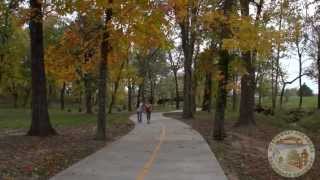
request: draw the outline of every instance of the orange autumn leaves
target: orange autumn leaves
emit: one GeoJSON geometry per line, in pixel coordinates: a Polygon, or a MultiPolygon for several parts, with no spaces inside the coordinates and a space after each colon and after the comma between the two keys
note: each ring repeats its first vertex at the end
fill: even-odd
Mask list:
{"type": "MultiPolygon", "coordinates": [[[[46,51],[45,63],[47,72],[60,81],[66,81],[70,82],[80,78],[81,74],[86,73],[96,73],[98,64],[97,63],[100,57],[100,49],[101,35],[104,30],[101,25],[101,17],[97,11],[98,6],[90,6],[91,9],[83,10],[80,5],[72,7],[79,12],[77,19],[65,28],[65,31],[59,39],[58,44],[49,45],[46,51]]],[[[149,48],[167,47],[166,39],[161,30],[165,25],[164,15],[161,9],[146,2],[134,3],[128,1],[124,2],[117,1],[112,5],[113,9],[113,17],[111,22],[108,26],[108,30],[110,35],[109,42],[111,48],[108,54],[108,62],[110,66],[110,74],[118,74],[111,71],[117,71],[117,67],[121,65],[123,61],[127,61],[133,48],[138,49],[140,53],[147,52],[149,48]]],[[[87,4],[84,2],[78,2],[81,4],[87,4]]],[[[95,5],[99,5],[98,0],[95,5]]]]}

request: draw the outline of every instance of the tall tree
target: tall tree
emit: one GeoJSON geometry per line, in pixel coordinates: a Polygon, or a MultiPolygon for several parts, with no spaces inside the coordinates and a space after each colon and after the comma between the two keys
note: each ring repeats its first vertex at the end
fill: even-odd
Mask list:
{"type": "Polygon", "coordinates": [[[179,51],[175,61],[173,58],[173,56],[171,52],[168,53],[169,56],[170,66],[173,73],[175,85],[175,93],[176,109],[180,109],[180,100],[179,87],[178,76],[178,72],[182,65],[182,62],[181,55],[180,51],[179,51]]]}
{"type": "Polygon", "coordinates": [[[309,45],[308,52],[309,56],[313,59],[312,68],[311,66],[312,77],[317,80],[318,92],[317,109],[320,109],[320,58],[320,23],[319,25],[320,19],[320,3],[319,1],[315,1],[311,4],[307,4],[306,11],[307,20],[308,25],[311,29],[309,40],[309,45]],[[309,10],[313,6],[317,7],[315,11],[312,15],[309,10]]]}
{"type": "MultiPolygon", "coordinates": [[[[98,113],[96,139],[99,140],[105,140],[106,138],[106,94],[107,88],[108,58],[108,54],[110,50],[109,40],[110,36],[109,30],[113,12],[111,7],[109,7],[105,10],[104,17],[104,25],[101,46],[101,57],[99,66],[99,70],[98,91],[98,113]]],[[[113,2],[113,0],[108,0],[109,6],[111,6],[113,2]]]]}
{"type": "Polygon", "coordinates": [[[47,99],[46,78],[45,74],[44,59],[43,33],[43,23],[42,25],[43,17],[42,6],[43,2],[38,0],[30,0],[30,7],[31,15],[29,24],[30,34],[31,47],[32,81],[32,121],[31,126],[28,132],[28,135],[35,136],[44,136],[53,135],[57,132],[52,128],[49,118],[47,99]]]}
{"type": "MultiPolygon", "coordinates": [[[[256,85],[255,76],[255,65],[257,53],[257,50],[254,48],[246,51],[242,51],[242,55],[241,55],[244,62],[247,73],[242,76],[241,81],[241,90],[240,109],[240,113],[238,121],[236,125],[239,126],[244,126],[251,125],[255,124],[254,107],[255,109],[255,89],[256,85]]],[[[250,16],[249,10],[250,8],[250,0],[240,0],[241,16],[244,20],[248,19],[250,16]]],[[[257,8],[257,10],[254,25],[255,27],[259,24],[262,8],[264,1],[260,0],[260,2],[256,4],[257,8]]]]}
{"type": "Polygon", "coordinates": [[[198,17],[200,12],[200,8],[201,0],[176,1],[170,0],[169,3],[173,8],[176,19],[181,31],[181,36],[182,47],[184,55],[184,86],[183,91],[184,95],[183,118],[193,118],[194,109],[193,98],[194,98],[193,85],[193,71],[192,67],[193,63],[195,47],[195,43],[197,39],[197,28],[199,28],[198,23],[198,17]]]}
{"type": "MultiPolygon", "coordinates": [[[[219,75],[217,91],[215,111],[214,118],[213,139],[218,140],[223,140],[225,136],[224,124],[227,96],[227,90],[228,78],[229,74],[228,72],[230,60],[231,57],[227,49],[221,49],[219,52],[219,61],[218,63],[219,75]]],[[[234,0],[225,0],[222,7],[223,13],[225,17],[226,22],[222,22],[221,35],[220,35],[222,40],[225,39],[230,38],[231,34],[231,30],[230,28],[226,23],[229,19],[233,12],[234,12],[235,2],[234,0]]]]}
{"type": "Polygon", "coordinates": [[[289,2],[287,0],[281,1],[283,0],[280,0],[279,4],[280,8],[279,13],[277,20],[277,24],[278,28],[279,36],[277,39],[276,48],[276,54],[275,58],[272,58],[272,65],[273,63],[272,70],[272,80],[273,78],[272,85],[272,109],[271,107],[273,114],[276,107],[276,105],[278,93],[278,84],[280,73],[280,61],[282,48],[283,38],[283,34],[281,31],[283,30],[284,22],[284,17],[288,14],[285,14],[289,2]]]}
{"type": "MultiPolygon", "coordinates": [[[[299,71],[298,75],[299,79],[299,88],[300,90],[302,86],[303,62],[303,56],[305,53],[308,40],[308,36],[303,32],[304,25],[302,21],[303,21],[301,16],[299,15],[297,15],[297,16],[293,18],[292,36],[295,49],[298,56],[299,67],[299,71]]],[[[301,108],[302,106],[303,99],[303,95],[301,94],[299,94],[299,103],[298,107],[301,108]]]]}

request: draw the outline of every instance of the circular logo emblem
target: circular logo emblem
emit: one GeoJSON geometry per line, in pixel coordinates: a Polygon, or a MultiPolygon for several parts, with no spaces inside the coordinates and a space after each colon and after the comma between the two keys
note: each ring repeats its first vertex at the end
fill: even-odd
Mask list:
{"type": "Polygon", "coordinates": [[[273,139],[269,145],[268,150],[268,158],[273,170],[283,177],[298,177],[304,174],[311,169],[312,166],[315,159],[315,149],[313,144],[311,140],[304,134],[298,131],[289,130],[291,131],[286,131],[282,132],[275,137],[273,139]]]}

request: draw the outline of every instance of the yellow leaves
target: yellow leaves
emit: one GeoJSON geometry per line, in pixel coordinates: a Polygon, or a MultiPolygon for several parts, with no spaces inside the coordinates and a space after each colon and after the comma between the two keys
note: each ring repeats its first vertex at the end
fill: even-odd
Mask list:
{"type": "Polygon", "coordinates": [[[223,12],[219,11],[208,11],[210,12],[206,12],[201,19],[203,23],[205,28],[209,30],[216,30],[217,28],[221,28],[221,24],[224,23],[228,22],[227,17],[223,15],[223,12]]]}
{"type": "Polygon", "coordinates": [[[241,59],[237,58],[238,59],[234,59],[233,62],[232,60],[230,64],[231,68],[233,74],[236,74],[241,76],[247,74],[247,70],[244,63],[241,59]]]}
{"type": "Polygon", "coordinates": [[[221,46],[225,49],[232,50],[236,50],[240,48],[240,43],[237,39],[233,39],[229,38],[231,39],[223,39],[223,46],[221,46]]]}
{"type": "Polygon", "coordinates": [[[174,9],[176,18],[178,21],[182,21],[187,17],[188,11],[188,7],[189,5],[188,0],[169,0],[168,3],[168,5],[174,9]]]}
{"type": "Polygon", "coordinates": [[[255,51],[262,56],[266,56],[270,55],[275,38],[277,34],[271,29],[269,29],[259,24],[255,24],[250,17],[244,18],[236,17],[232,17],[229,24],[231,28],[232,33],[232,37],[227,39],[223,39],[223,48],[228,50],[235,51],[247,51],[251,52],[255,51]]]}
{"type": "Polygon", "coordinates": [[[296,42],[300,40],[303,35],[302,29],[302,25],[300,21],[297,19],[298,20],[293,23],[293,28],[291,29],[293,29],[291,33],[291,37],[294,42],[296,42]]]}

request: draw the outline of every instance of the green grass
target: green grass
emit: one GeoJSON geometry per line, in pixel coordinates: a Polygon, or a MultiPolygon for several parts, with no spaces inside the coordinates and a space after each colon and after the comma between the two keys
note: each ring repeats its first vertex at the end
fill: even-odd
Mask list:
{"type": "Polygon", "coordinates": [[[314,132],[318,132],[320,129],[320,112],[318,111],[315,112],[315,113],[309,116],[302,118],[298,123],[298,125],[308,130],[310,130],[314,132]]]}
{"type": "MultiPolygon", "coordinates": [[[[288,101],[285,100],[285,98],[284,96],[283,103],[283,108],[287,109],[291,109],[298,108],[299,102],[299,97],[297,96],[290,96],[288,99],[288,101]]],[[[303,97],[303,101],[302,106],[304,109],[312,109],[316,108],[317,104],[317,96],[312,96],[310,97],[303,97]]],[[[265,106],[271,107],[271,102],[272,104],[271,98],[267,97],[265,98],[263,98],[262,104],[265,106]]],[[[279,106],[280,95],[277,100],[277,106],[279,106]]]]}
{"type": "MultiPolygon", "coordinates": [[[[88,114],[76,112],[75,111],[69,112],[65,111],[61,111],[57,109],[50,109],[49,111],[51,123],[52,123],[54,127],[58,127],[73,126],[96,123],[96,114],[88,114]]],[[[31,122],[31,113],[30,109],[20,109],[4,108],[0,108],[0,129],[21,129],[29,127],[31,122]]],[[[111,125],[118,123],[123,123],[127,122],[129,117],[130,113],[126,112],[116,113],[107,116],[108,123],[111,125]]]]}

